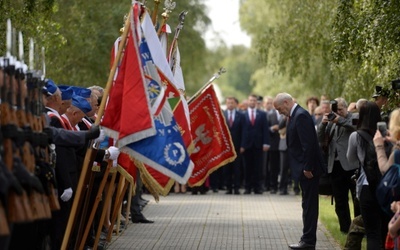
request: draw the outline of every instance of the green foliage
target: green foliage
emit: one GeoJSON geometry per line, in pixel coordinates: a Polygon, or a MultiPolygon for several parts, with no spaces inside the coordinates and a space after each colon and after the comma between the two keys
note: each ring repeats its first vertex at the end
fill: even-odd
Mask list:
{"type": "MultiPolygon", "coordinates": [[[[318,95],[323,93],[333,97],[342,96],[351,102],[361,98],[370,98],[375,85],[388,86],[391,80],[399,77],[400,21],[400,1],[343,0],[335,1],[319,1],[307,0],[303,1],[277,0],[245,0],[242,5],[240,16],[241,25],[252,37],[257,50],[264,67],[282,77],[272,79],[275,85],[284,86],[285,91],[299,95],[307,95],[311,93],[318,95]],[[302,87],[301,92],[296,92],[296,87],[299,83],[302,87]]],[[[269,85],[255,76],[257,89],[268,89],[269,85]]],[[[392,105],[397,105],[399,100],[392,100],[392,105]]],[[[282,89],[277,87],[273,89],[282,89]]]]}
{"type": "MultiPolygon", "coordinates": [[[[0,0],[0,29],[0,34],[5,34],[6,22],[7,17],[11,19],[14,27],[24,35],[26,52],[29,37],[34,38],[37,50],[36,57],[38,62],[40,48],[44,47],[46,51],[46,76],[58,83],[85,86],[89,86],[93,84],[104,86],[107,80],[110,69],[110,52],[115,40],[120,34],[119,30],[124,24],[123,16],[130,10],[130,2],[119,0],[113,1],[97,0],[93,1],[75,0],[66,1],[42,0],[0,0]]],[[[188,92],[193,93],[203,85],[217,68],[211,68],[207,62],[208,53],[202,35],[210,20],[206,15],[203,0],[177,2],[177,6],[169,16],[168,22],[173,32],[170,36],[170,42],[174,34],[174,30],[178,22],[178,15],[183,10],[189,11],[185,21],[185,25],[179,39],[179,46],[181,53],[181,61],[188,92]]],[[[5,55],[5,36],[0,41],[0,53],[5,55]]],[[[162,0],[157,14],[160,21],[163,10],[163,1],[162,0]]],[[[154,1],[147,1],[150,12],[154,7],[154,1]]],[[[36,64],[38,70],[41,64],[36,64]]]]}
{"type": "MultiPolygon", "coordinates": [[[[334,3],[308,0],[304,1],[263,1],[249,0],[244,2],[240,13],[243,26],[252,36],[262,62],[270,71],[275,72],[272,76],[280,76],[267,81],[279,87],[272,88],[291,93],[300,99],[305,99],[310,92],[314,95],[327,94],[331,95],[341,91],[341,85],[335,84],[336,80],[330,69],[331,63],[331,52],[332,43],[330,37],[331,25],[335,8],[334,3]],[[246,18],[245,14],[251,13],[256,18],[246,18]]],[[[258,89],[264,89],[267,93],[271,86],[261,79],[255,84],[258,89]]]]}
{"type": "MultiPolygon", "coordinates": [[[[399,53],[400,45],[400,40],[399,36],[400,32],[400,5],[399,1],[340,1],[337,14],[334,25],[333,34],[334,44],[333,57],[335,63],[333,69],[337,75],[343,74],[347,76],[345,82],[345,87],[351,94],[355,98],[370,96],[373,90],[375,85],[379,85],[389,87],[390,81],[398,77],[400,72],[399,63],[400,57],[399,53]]],[[[392,99],[392,105],[397,105],[398,100],[392,99]]]]}
{"type": "Polygon", "coordinates": [[[231,48],[221,47],[217,49],[214,53],[213,58],[219,59],[216,64],[218,63],[226,69],[226,73],[221,76],[216,82],[220,88],[224,97],[233,96],[239,99],[245,99],[253,90],[253,84],[251,80],[252,73],[258,68],[257,62],[257,58],[251,50],[243,46],[234,46],[231,48]]]}

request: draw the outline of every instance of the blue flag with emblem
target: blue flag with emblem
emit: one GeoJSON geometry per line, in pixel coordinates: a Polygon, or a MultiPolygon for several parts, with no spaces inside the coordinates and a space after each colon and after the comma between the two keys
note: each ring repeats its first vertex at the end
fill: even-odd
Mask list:
{"type": "Polygon", "coordinates": [[[166,98],[159,100],[158,96],[164,91],[164,87],[161,83],[161,80],[153,60],[146,40],[143,36],[139,48],[143,69],[147,83],[147,90],[150,97],[150,102],[156,101],[161,103],[157,105],[151,105],[162,107],[156,112],[154,112],[154,120],[157,133],[155,135],[127,145],[122,149],[126,151],[138,160],[164,174],[174,179],[180,183],[185,184],[191,175],[194,165],[190,158],[181,135],[180,129],[176,122],[169,102],[165,102],[166,98]]]}

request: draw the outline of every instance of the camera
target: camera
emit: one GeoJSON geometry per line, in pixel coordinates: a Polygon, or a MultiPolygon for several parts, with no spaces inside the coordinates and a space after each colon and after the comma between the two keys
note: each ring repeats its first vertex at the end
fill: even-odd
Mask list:
{"type": "Polygon", "coordinates": [[[336,117],[336,115],[332,112],[330,113],[329,113],[327,117],[329,121],[331,121],[335,119],[336,117]]]}
{"type": "Polygon", "coordinates": [[[331,121],[335,119],[336,118],[336,114],[334,113],[337,113],[338,109],[338,102],[336,100],[332,100],[330,101],[331,107],[331,111],[328,115],[327,117],[329,121],[331,121]]]}
{"type": "Polygon", "coordinates": [[[338,102],[336,100],[332,100],[330,101],[331,107],[331,111],[335,113],[337,113],[338,109],[338,102]]]}
{"type": "Polygon", "coordinates": [[[377,125],[377,129],[379,130],[383,137],[385,137],[387,134],[387,126],[385,122],[378,122],[377,125]]]}
{"type": "Polygon", "coordinates": [[[392,85],[392,89],[396,91],[399,90],[400,90],[400,79],[395,79],[397,80],[393,80],[391,83],[392,85]]]}

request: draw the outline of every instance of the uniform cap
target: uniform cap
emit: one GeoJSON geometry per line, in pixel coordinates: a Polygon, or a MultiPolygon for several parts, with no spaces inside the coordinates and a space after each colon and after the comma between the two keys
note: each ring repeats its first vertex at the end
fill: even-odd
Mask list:
{"type": "Polygon", "coordinates": [[[86,114],[87,113],[91,111],[92,109],[89,103],[86,99],[82,97],[77,95],[73,95],[72,98],[72,105],[78,108],[86,114]]]}
{"type": "Polygon", "coordinates": [[[51,96],[56,93],[56,92],[58,88],[56,84],[50,79],[47,79],[45,85],[42,89],[43,93],[47,95],[47,96],[51,96]]]}
{"type": "Polygon", "coordinates": [[[90,98],[91,94],[91,90],[89,89],[80,87],[72,86],[73,90],[75,94],[84,98],[90,98]]]}
{"type": "Polygon", "coordinates": [[[59,88],[62,94],[62,100],[71,100],[74,93],[74,92],[71,86],[61,85],[60,84],[59,88]]]}

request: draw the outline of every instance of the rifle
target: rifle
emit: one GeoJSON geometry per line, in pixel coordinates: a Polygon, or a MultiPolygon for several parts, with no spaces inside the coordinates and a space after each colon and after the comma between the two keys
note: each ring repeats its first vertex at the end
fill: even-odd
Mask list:
{"type": "MultiPolygon", "coordinates": [[[[1,91],[2,102],[0,106],[1,112],[1,126],[4,137],[3,142],[3,159],[9,173],[13,173],[14,163],[15,152],[16,142],[21,138],[21,134],[16,125],[15,113],[12,106],[12,101],[14,82],[15,65],[13,64],[14,58],[10,55],[12,41],[11,40],[11,21],[7,19],[7,54],[4,60],[4,65],[5,79],[1,91]]],[[[22,189],[18,190],[18,196],[15,189],[9,191],[9,197],[7,206],[8,216],[11,222],[24,222],[34,219],[29,205],[29,201],[25,191],[22,189]]]]}
{"type": "Polygon", "coordinates": [[[26,184],[28,186],[30,203],[34,214],[34,218],[37,219],[49,218],[48,210],[44,207],[46,204],[43,199],[44,190],[40,181],[35,175],[35,157],[32,145],[33,138],[32,137],[32,129],[30,123],[31,121],[28,122],[27,115],[28,111],[26,108],[26,101],[27,97],[25,69],[23,47],[22,33],[19,31],[19,56],[21,67],[17,68],[15,77],[16,77],[18,84],[18,89],[16,98],[17,106],[16,114],[18,119],[19,127],[24,131],[24,139],[23,143],[19,149],[23,164],[25,168],[21,169],[25,178],[26,184]]]}
{"type": "Polygon", "coordinates": [[[37,174],[42,183],[48,198],[49,206],[51,211],[60,210],[60,205],[58,199],[58,193],[56,188],[57,184],[56,184],[54,168],[55,168],[55,145],[51,143],[51,138],[49,138],[49,134],[44,131],[47,126],[47,121],[46,116],[43,112],[42,95],[42,89],[44,85],[45,68],[44,53],[44,49],[42,46],[42,72],[38,71],[37,73],[37,77],[30,77],[30,81],[28,84],[29,95],[31,100],[30,105],[33,111],[34,116],[33,120],[34,128],[36,132],[35,134],[37,143],[35,145],[36,166],[37,174]]]}
{"type": "MultiPolygon", "coordinates": [[[[6,236],[10,234],[10,230],[8,224],[8,222],[3,204],[5,204],[5,201],[7,196],[9,185],[9,183],[4,173],[2,168],[0,168],[0,236],[6,236]]],[[[4,75],[2,68],[0,68],[0,85],[1,87],[4,83],[3,79],[4,75]]],[[[3,146],[2,148],[3,142],[3,137],[0,130],[0,152],[4,151],[3,150],[3,146]]],[[[1,157],[0,159],[0,163],[2,161],[1,157]]]]}

